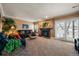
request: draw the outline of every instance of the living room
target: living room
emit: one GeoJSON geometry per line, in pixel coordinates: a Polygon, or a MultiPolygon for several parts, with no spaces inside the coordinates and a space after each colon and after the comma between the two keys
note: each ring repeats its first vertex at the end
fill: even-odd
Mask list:
{"type": "MultiPolygon", "coordinates": [[[[64,55],[64,56],[77,56],[78,55],[79,49],[78,49],[78,46],[77,43],[74,44],[76,38],[76,42],[79,36],[79,33],[78,32],[79,32],[79,3],[0,3],[0,14],[2,15],[0,16],[0,32],[3,32],[7,36],[7,38],[12,40],[8,40],[8,43],[5,45],[5,48],[3,49],[4,50],[3,52],[1,51],[1,55],[5,56],[4,55],[7,56],[8,55],[9,56],[10,55],[10,56],[27,56],[28,55],[28,56],[63,56],[64,55]],[[24,39],[25,40],[20,42],[20,40],[16,40],[16,39],[24,39]],[[25,47],[22,47],[21,44],[23,44],[25,47]],[[17,43],[15,44],[15,42],[19,42],[19,43],[17,43]],[[14,44],[14,46],[13,45],[11,45],[13,43],[14,44]],[[8,46],[8,45],[11,45],[11,46],[8,46]],[[23,37],[23,35],[25,36],[23,37]],[[21,43],[20,45],[19,43],[21,43]],[[76,51],[77,49],[78,51],[76,51]],[[21,35],[18,35],[21,34],[21,35]],[[22,36],[22,38],[21,37],[22,36]],[[76,45],[74,46],[74,45],[76,45]],[[74,47],[76,47],[74,48],[74,47]],[[14,43],[13,42],[14,42],[14,43]],[[17,46],[18,45],[18,46],[17,46]],[[52,52],[51,52],[52,51],[52,52]]],[[[2,44],[3,45],[3,44],[2,44]]]]}

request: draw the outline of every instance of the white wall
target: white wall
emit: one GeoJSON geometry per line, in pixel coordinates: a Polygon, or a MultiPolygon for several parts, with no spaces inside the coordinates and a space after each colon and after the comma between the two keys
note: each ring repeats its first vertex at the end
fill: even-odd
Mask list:
{"type": "Polygon", "coordinates": [[[2,4],[0,2],[0,10],[1,16],[5,16],[5,15],[2,4]]]}

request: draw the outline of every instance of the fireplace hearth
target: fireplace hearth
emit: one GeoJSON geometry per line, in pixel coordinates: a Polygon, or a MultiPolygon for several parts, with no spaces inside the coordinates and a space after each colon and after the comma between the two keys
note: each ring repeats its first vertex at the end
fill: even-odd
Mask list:
{"type": "Polygon", "coordinates": [[[40,29],[41,35],[39,36],[50,38],[50,29],[48,28],[42,28],[44,29],[40,29]]]}

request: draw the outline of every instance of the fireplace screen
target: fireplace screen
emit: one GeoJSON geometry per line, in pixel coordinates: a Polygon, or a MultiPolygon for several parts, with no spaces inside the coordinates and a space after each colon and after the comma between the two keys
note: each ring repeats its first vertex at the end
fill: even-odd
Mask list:
{"type": "Polygon", "coordinates": [[[50,29],[42,29],[41,31],[41,35],[45,37],[50,37],[50,29]]]}

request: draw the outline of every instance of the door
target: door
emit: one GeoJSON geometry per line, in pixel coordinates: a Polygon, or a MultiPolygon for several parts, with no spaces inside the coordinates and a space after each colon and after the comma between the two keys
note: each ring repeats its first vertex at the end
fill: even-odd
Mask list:
{"type": "Polygon", "coordinates": [[[64,19],[62,22],[62,20],[58,20],[56,21],[55,22],[55,38],[64,38],[64,34],[66,33],[64,31],[65,27],[64,29],[65,25],[64,23],[65,23],[64,19]]]}
{"type": "MultiPolygon", "coordinates": [[[[55,21],[55,37],[57,38],[64,38],[62,40],[74,42],[75,37],[76,38],[79,38],[79,18],[73,18],[69,19],[66,19],[62,21],[62,20],[55,21]]],[[[60,40],[61,40],[62,39],[60,39],[60,40]]]]}

